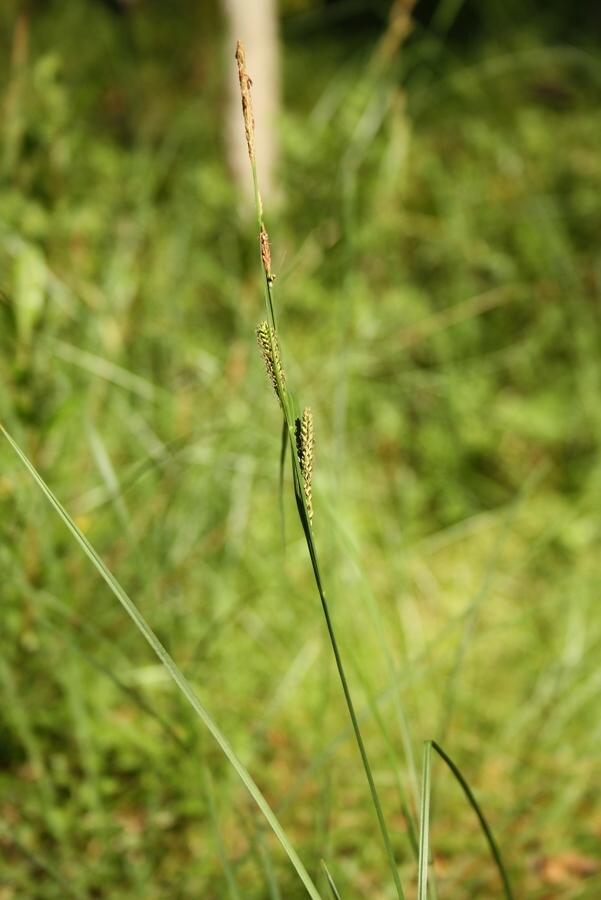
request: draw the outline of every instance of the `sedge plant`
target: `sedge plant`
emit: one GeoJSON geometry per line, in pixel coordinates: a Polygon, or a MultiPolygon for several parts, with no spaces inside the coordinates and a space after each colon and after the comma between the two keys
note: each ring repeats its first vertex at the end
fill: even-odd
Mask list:
{"type": "MultiPolygon", "coordinates": [[[[313,509],[311,485],[314,459],[313,417],[309,406],[301,412],[297,394],[287,385],[278,336],[274,299],[274,275],[272,271],[269,236],[264,222],[263,205],[258,182],[254,140],[254,122],[250,89],[252,82],[247,72],[243,44],[238,40],[236,51],[245,134],[253,180],[261,263],[264,276],[265,318],[257,327],[256,332],[260,353],[283,414],[282,446],[279,465],[283,471],[287,447],[290,451],[296,505],[306,541],[315,580],[337,669],[392,874],[398,897],[404,900],[404,894],[387,827],[349,687],[324,587],[324,579],[320,568],[313,530],[313,509]]],[[[511,886],[498,848],[486,819],[467,783],[453,762],[435,741],[425,741],[424,753],[418,858],[418,899],[423,900],[428,896],[430,787],[432,749],[438,753],[458,780],[477,816],[500,874],[506,896],[513,900],[511,886]]],[[[330,888],[337,898],[338,893],[325,863],[324,870],[330,888]]],[[[284,481],[280,471],[280,488],[284,481]]]]}
{"type": "MultiPolygon", "coordinates": [[[[254,124],[250,91],[251,82],[246,69],[243,45],[238,41],[236,53],[241,92],[244,124],[254,186],[261,264],[264,276],[265,317],[256,330],[259,349],[282,412],[281,482],[286,453],[290,452],[295,499],[338,673],[398,897],[404,900],[404,893],[385,820],[348,683],[327,599],[313,531],[312,479],[315,450],[312,413],[308,407],[301,409],[297,396],[287,383],[279,341],[274,300],[274,276],[272,271],[269,237],[264,221],[255,160],[254,139],[254,124]]],[[[309,896],[314,900],[324,900],[266,799],[218,725],[189,682],[132,601],[30,461],[1,424],[0,429],[41,490],[165,667],[171,677],[218,744],[270,825],[295,868],[309,896]]],[[[444,750],[435,741],[426,741],[424,754],[419,839],[412,841],[418,862],[418,899],[428,898],[430,791],[433,749],[443,759],[461,786],[478,819],[499,872],[507,900],[514,900],[510,884],[499,850],[486,819],[466,781],[444,750]]],[[[222,849],[213,803],[210,777],[206,774],[204,783],[220,853],[222,849]]],[[[324,861],[323,870],[331,896],[339,899],[340,894],[324,861]]],[[[236,896],[237,889],[230,870],[226,867],[231,894],[236,896]]]]}
{"type": "Polygon", "coordinates": [[[267,371],[283,413],[283,426],[281,464],[285,461],[286,446],[290,448],[296,504],[304,533],[339,677],[362,761],[398,896],[404,900],[404,895],[387,827],[348,684],[327,600],[312,527],[313,513],[311,487],[314,452],[313,420],[310,408],[306,407],[301,414],[297,394],[287,386],[279,344],[274,303],[274,277],[272,272],[269,238],[263,218],[263,208],[258,181],[254,142],[254,122],[250,90],[251,82],[246,68],[243,44],[238,40],[236,51],[246,140],[253,179],[262,268],[264,272],[266,319],[257,326],[258,345],[267,371]]]}

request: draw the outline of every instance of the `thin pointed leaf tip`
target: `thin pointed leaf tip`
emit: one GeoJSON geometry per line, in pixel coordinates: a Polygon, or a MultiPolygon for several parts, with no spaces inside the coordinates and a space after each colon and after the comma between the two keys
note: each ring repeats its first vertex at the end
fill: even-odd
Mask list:
{"type": "Polygon", "coordinates": [[[313,428],[313,419],[310,407],[305,407],[301,418],[296,421],[296,441],[300,467],[303,478],[303,486],[309,519],[312,521],[313,516],[312,501],[312,488],[311,490],[314,460],[314,448],[315,444],[313,428]]]}
{"type": "Polygon", "coordinates": [[[250,89],[252,82],[247,72],[245,64],[245,56],[242,41],[238,39],[235,56],[237,61],[244,122],[246,139],[249,156],[251,164],[254,164],[255,159],[254,146],[254,133],[255,125],[252,108],[250,89]]]}
{"type": "Polygon", "coordinates": [[[276,333],[274,328],[267,321],[263,321],[256,327],[256,332],[258,344],[265,366],[268,375],[272,383],[277,396],[279,399],[278,382],[278,374],[282,390],[286,391],[286,381],[281,362],[280,351],[276,333]]]}

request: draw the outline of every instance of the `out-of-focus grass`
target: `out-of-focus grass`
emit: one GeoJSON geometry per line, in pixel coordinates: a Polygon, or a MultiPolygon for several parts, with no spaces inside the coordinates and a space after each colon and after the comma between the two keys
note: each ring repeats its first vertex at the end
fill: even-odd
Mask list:
{"type": "MultiPolygon", "coordinates": [[[[370,709],[377,701],[404,779],[407,771],[368,593],[376,598],[407,711],[416,757],[425,738],[439,740],[468,776],[494,827],[520,896],[597,897],[600,819],[597,765],[600,416],[599,308],[601,185],[598,64],[582,51],[537,46],[535,39],[482,48],[463,66],[418,34],[391,68],[375,71],[367,52],[331,66],[308,94],[291,97],[282,121],[287,207],[269,229],[288,372],[314,410],[318,443],[314,522],[335,617],[358,698],[364,691],[364,727],[406,884],[416,877],[387,748],[370,709]]],[[[0,192],[0,415],[139,606],[202,696],[283,821],[313,873],[324,856],[342,895],[390,896],[385,860],[331,664],[293,509],[283,556],[277,507],[278,414],[254,347],[254,326],[262,316],[254,239],[239,222],[219,140],[216,65],[202,67],[183,31],[161,40],[139,15],[127,34],[98,7],[69,5],[59,17],[33,16],[28,48],[3,67],[3,171],[0,192]],[[91,22],[99,38],[92,55],[82,46],[91,22]]],[[[82,555],[5,447],[1,449],[0,804],[0,897],[64,897],[66,881],[75,896],[222,897],[233,883],[244,897],[302,896],[302,890],[217,750],[198,727],[82,555]]],[[[458,789],[435,763],[432,836],[441,897],[486,897],[500,891],[482,839],[458,789]]],[[[308,48],[290,44],[288,64],[296,86],[308,48]]]]}

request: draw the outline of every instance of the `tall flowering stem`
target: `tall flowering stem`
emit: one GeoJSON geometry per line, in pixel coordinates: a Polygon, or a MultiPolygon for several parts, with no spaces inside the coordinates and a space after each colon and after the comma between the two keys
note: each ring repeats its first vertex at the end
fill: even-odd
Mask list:
{"type": "MultiPolygon", "coordinates": [[[[245,131],[253,178],[261,263],[265,278],[265,302],[267,319],[257,327],[257,338],[266,369],[282,408],[284,417],[284,440],[290,446],[296,502],[307,545],[337,668],[381,832],[399,900],[405,900],[390,839],[353,704],[330,614],[317,557],[317,552],[312,528],[313,512],[311,486],[314,452],[313,421],[311,411],[307,407],[301,416],[297,395],[286,386],[277,334],[273,295],[274,277],[272,272],[269,236],[263,220],[263,209],[258,184],[254,146],[254,122],[250,89],[252,83],[247,73],[242,42],[238,41],[236,51],[245,131]]],[[[286,443],[281,454],[283,462],[286,443]]]]}

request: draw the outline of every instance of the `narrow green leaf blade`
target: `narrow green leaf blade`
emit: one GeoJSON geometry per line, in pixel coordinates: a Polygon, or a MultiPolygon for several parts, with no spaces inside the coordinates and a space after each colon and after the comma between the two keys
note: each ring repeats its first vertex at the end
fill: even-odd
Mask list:
{"type": "Polygon", "coordinates": [[[295,868],[312,900],[323,900],[275,815],[249,773],[237,756],[231,745],[185,677],[158,639],[137,608],[72,519],[43,480],[35,468],[1,424],[0,429],[37,484],[113,592],[153,650],[165,666],[172,678],[219,745],[270,825],[295,868]]]}
{"type": "Polygon", "coordinates": [[[450,769],[462,788],[479,821],[502,881],[507,900],[515,900],[511,887],[506,869],[501,856],[500,851],[489,826],[480,807],[473,794],[467,782],[457,767],[449,757],[435,741],[431,741],[432,746],[450,769]]]}
{"type": "Polygon", "coordinates": [[[321,862],[321,866],[323,870],[328,883],[330,889],[335,900],[342,900],[331,875],[324,860],[322,858],[321,862]]]}
{"type": "Polygon", "coordinates": [[[420,830],[418,872],[418,900],[427,900],[427,889],[429,858],[429,835],[431,776],[432,741],[426,741],[424,747],[422,786],[420,818],[420,830]]]}

